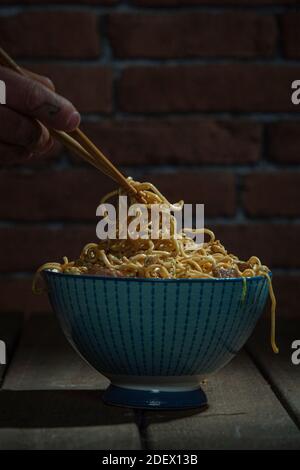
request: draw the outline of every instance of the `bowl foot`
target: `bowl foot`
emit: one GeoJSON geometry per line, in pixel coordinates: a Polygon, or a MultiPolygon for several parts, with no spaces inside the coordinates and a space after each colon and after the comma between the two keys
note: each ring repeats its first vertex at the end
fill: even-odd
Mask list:
{"type": "Polygon", "coordinates": [[[108,404],[109,404],[133,408],[148,409],[165,409],[172,410],[199,408],[207,405],[207,398],[203,390],[199,387],[193,390],[181,391],[142,390],[124,387],[111,384],[105,392],[103,396],[103,401],[108,404]]]}

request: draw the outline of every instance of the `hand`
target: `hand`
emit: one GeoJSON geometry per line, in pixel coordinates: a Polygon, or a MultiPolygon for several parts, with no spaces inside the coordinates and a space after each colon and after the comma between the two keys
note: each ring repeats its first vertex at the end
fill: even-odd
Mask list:
{"type": "Polygon", "coordinates": [[[4,67],[0,67],[0,79],[4,81],[6,86],[6,105],[0,104],[0,164],[5,164],[21,162],[35,155],[40,155],[50,150],[53,144],[53,140],[45,126],[65,131],[72,131],[80,124],[80,115],[71,103],[66,99],[55,93],[53,84],[49,79],[29,72],[25,72],[30,76],[26,77],[22,76],[4,67]]]}

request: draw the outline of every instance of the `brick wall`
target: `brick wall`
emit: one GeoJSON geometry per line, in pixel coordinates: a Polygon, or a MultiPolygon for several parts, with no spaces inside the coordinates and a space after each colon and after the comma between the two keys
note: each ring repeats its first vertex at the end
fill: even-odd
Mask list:
{"type": "MultiPolygon", "coordinates": [[[[229,249],[244,257],[256,254],[273,269],[280,314],[291,316],[298,314],[297,292],[300,288],[300,193],[300,121],[297,108],[291,102],[291,82],[300,77],[300,0],[88,0],[55,0],[51,2],[2,0],[0,8],[0,43],[23,64],[52,78],[58,90],[72,100],[82,113],[84,129],[126,174],[154,181],[173,201],[183,197],[187,202],[204,202],[206,206],[206,225],[212,228],[229,249]]],[[[46,299],[33,297],[30,290],[31,273],[44,261],[60,259],[62,255],[76,256],[85,242],[95,239],[95,209],[101,195],[112,188],[111,182],[57,146],[45,160],[31,162],[27,167],[6,167],[0,174],[0,239],[1,245],[0,310],[44,311],[49,308],[46,299]]]]}

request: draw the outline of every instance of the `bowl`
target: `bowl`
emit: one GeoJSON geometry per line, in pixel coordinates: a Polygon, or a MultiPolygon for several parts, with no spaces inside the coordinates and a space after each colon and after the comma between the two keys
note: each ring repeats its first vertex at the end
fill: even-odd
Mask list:
{"type": "Polygon", "coordinates": [[[246,285],[241,278],[211,279],[148,279],[104,277],[93,275],[76,275],[45,271],[44,275],[51,303],[67,338],[78,353],[92,366],[112,382],[102,397],[106,403],[131,407],[157,409],[179,409],[200,407],[207,404],[207,398],[200,386],[200,378],[218,370],[230,361],[243,346],[252,332],[264,308],[268,294],[268,280],[262,276],[246,278],[246,285]]]}

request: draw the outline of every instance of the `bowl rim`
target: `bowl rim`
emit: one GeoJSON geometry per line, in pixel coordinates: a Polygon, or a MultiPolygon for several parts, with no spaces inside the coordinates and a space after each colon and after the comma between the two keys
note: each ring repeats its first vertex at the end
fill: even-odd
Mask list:
{"type": "MultiPolygon", "coordinates": [[[[48,276],[53,277],[57,276],[64,278],[86,279],[103,281],[112,282],[133,282],[154,283],[152,282],[161,283],[174,283],[178,282],[182,283],[187,282],[204,282],[208,283],[217,282],[225,282],[229,283],[234,282],[238,282],[242,283],[244,278],[248,282],[252,282],[262,280],[267,280],[267,278],[262,275],[256,276],[228,278],[161,278],[145,278],[123,277],[117,277],[103,276],[92,274],[77,274],[56,272],[49,269],[45,269],[42,273],[48,276]]],[[[272,273],[270,270],[268,273],[272,279],[272,273]]]]}

